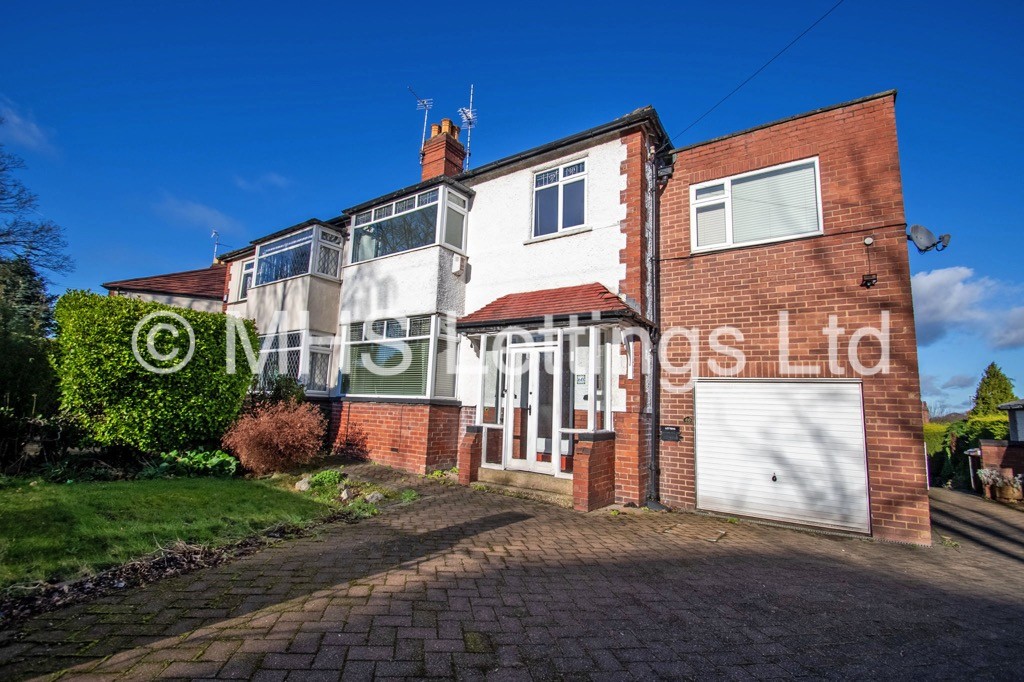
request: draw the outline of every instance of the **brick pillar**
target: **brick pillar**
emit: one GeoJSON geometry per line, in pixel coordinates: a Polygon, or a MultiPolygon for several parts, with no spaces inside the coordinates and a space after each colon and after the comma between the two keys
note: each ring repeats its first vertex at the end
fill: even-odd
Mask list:
{"type": "Polygon", "coordinates": [[[579,511],[591,511],[613,503],[615,495],[615,434],[611,432],[581,433],[574,453],[573,472],[573,507],[579,511]]]}
{"type": "Polygon", "coordinates": [[[459,444],[458,453],[458,479],[460,484],[468,485],[478,480],[478,473],[481,463],[481,449],[482,427],[475,425],[468,425],[459,444]]]}

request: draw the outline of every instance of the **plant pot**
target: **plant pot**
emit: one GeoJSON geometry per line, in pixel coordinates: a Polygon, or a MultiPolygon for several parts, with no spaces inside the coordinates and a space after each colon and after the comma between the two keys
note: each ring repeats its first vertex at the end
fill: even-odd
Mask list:
{"type": "Polygon", "coordinates": [[[989,484],[982,484],[983,495],[985,499],[994,499],[993,492],[993,486],[989,484]]]}
{"type": "Polygon", "coordinates": [[[1021,501],[1024,497],[1021,490],[1008,485],[1004,486],[994,488],[995,498],[1000,501],[1007,502],[1016,502],[1021,501]]]}

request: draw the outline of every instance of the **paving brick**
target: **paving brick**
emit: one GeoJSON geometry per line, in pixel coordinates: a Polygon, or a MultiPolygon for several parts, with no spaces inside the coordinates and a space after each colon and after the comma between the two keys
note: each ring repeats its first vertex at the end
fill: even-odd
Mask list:
{"type": "Polygon", "coordinates": [[[485,679],[673,679],[716,676],[741,679],[783,676],[1017,678],[1020,642],[1024,640],[1024,513],[953,491],[933,491],[934,516],[957,547],[920,548],[809,533],[688,514],[580,514],[542,504],[427,483],[378,467],[352,466],[348,471],[397,487],[417,487],[425,497],[415,505],[389,508],[371,521],[324,527],[318,537],[287,541],[222,566],[174,578],[82,607],[45,614],[22,625],[22,639],[0,632],[0,663],[6,679],[41,677],[72,668],[70,675],[151,679],[159,674],[230,679],[382,679],[405,677],[485,679]],[[248,583],[281,586],[275,598],[246,613],[174,636],[182,627],[166,613],[189,620],[180,598],[216,604],[238,586],[242,574],[248,583]],[[95,646],[81,636],[99,621],[79,622],[76,614],[107,620],[95,646]],[[708,543],[721,529],[728,533],[719,543],[708,543]],[[140,618],[139,603],[152,607],[140,618]]]}

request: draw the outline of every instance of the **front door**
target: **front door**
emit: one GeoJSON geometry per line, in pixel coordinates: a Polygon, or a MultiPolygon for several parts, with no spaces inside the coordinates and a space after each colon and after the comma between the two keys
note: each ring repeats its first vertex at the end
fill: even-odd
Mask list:
{"type": "Polygon", "coordinates": [[[534,347],[509,350],[509,390],[507,395],[508,405],[506,412],[508,420],[505,436],[505,464],[506,468],[553,474],[553,413],[555,348],[534,347]]]}

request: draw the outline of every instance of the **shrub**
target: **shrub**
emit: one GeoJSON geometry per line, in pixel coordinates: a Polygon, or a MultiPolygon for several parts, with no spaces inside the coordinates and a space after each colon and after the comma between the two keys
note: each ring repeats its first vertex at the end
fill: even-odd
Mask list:
{"type": "Polygon", "coordinates": [[[334,469],[328,469],[319,472],[310,477],[309,481],[311,489],[335,489],[339,486],[345,477],[340,470],[334,469]]]}
{"type": "Polygon", "coordinates": [[[296,403],[305,401],[305,391],[303,385],[293,378],[285,375],[277,375],[269,387],[261,388],[258,375],[253,378],[252,389],[247,396],[244,408],[244,412],[253,412],[258,408],[270,404],[282,402],[291,402],[296,403]]]}
{"type": "Polygon", "coordinates": [[[923,429],[925,442],[927,447],[927,452],[929,456],[942,452],[948,441],[946,435],[948,424],[936,423],[924,423],[923,429]]]}
{"type": "Polygon", "coordinates": [[[238,460],[229,454],[221,450],[207,450],[200,449],[181,452],[175,451],[161,454],[161,467],[165,466],[166,475],[185,476],[199,476],[230,477],[235,474],[238,464],[238,460]]]}
{"type": "MultiPolygon", "coordinates": [[[[229,373],[226,364],[229,333],[236,333],[223,314],[188,310],[122,297],[108,297],[81,291],[69,291],[58,300],[56,307],[57,332],[54,364],[59,379],[62,411],[77,420],[100,445],[123,445],[150,452],[170,451],[216,442],[239,412],[252,378],[244,358],[239,360],[237,373],[229,373]],[[160,311],[172,312],[186,319],[194,332],[195,346],[192,358],[181,370],[164,375],[149,371],[137,361],[132,346],[133,331],[145,316],[160,311]]],[[[142,354],[146,353],[145,340],[153,329],[154,348],[165,354],[179,349],[179,358],[163,361],[142,355],[153,366],[166,367],[183,357],[188,341],[183,332],[177,337],[154,326],[168,319],[156,318],[137,335],[142,354]]],[[[252,322],[242,325],[254,349],[258,343],[252,322]]],[[[242,343],[236,343],[240,356],[242,343]]]]}
{"type": "Polygon", "coordinates": [[[369,453],[368,440],[366,434],[357,426],[350,426],[346,431],[344,439],[333,447],[332,454],[340,457],[364,460],[368,458],[369,453]]]}
{"type": "Polygon", "coordinates": [[[314,404],[282,402],[259,407],[250,414],[245,414],[228,430],[223,439],[224,446],[236,454],[245,468],[257,474],[271,473],[312,461],[320,452],[327,425],[319,409],[314,404]]]}

